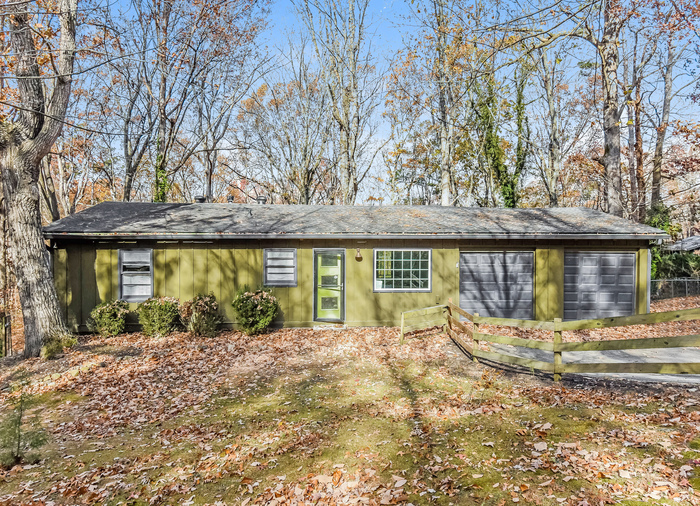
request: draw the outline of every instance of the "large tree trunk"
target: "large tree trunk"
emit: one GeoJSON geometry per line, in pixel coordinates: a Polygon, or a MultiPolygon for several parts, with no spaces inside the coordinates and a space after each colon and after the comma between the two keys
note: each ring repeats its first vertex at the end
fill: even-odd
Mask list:
{"type": "Polygon", "coordinates": [[[58,301],[49,266],[49,259],[41,229],[39,177],[41,160],[47,155],[61,131],[71,92],[75,45],[76,0],[59,0],[57,9],[61,27],[56,77],[51,98],[46,102],[33,36],[31,21],[26,3],[8,4],[7,8],[12,10],[11,33],[11,45],[16,58],[15,72],[21,109],[17,111],[15,123],[0,122],[0,161],[11,243],[11,255],[17,280],[24,321],[26,357],[37,356],[43,345],[53,339],[65,336],[68,332],[58,301]]]}
{"type": "MultiPolygon", "coordinates": [[[[39,190],[37,185],[30,180],[19,181],[11,196],[6,196],[9,203],[9,212],[8,216],[10,237],[12,242],[11,257],[15,272],[23,314],[25,341],[24,356],[29,357],[39,356],[42,345],[52,339],[59,339],[68,333],[60,307],[53,282],[53,277],[49,267],[49,256],[41,231],[41,217],[39,203],[39,190]]],[[[5,157],[3,165],[24,166],[22,171],[26,173],[38,173],[39,168],[28,166],[29,162],[19,155],[13,160],[9,157],[5,157]]]]}
{"type": "Polygon", "coordinates": [[[601,160],[605,171],[605,196],[607,212],[617,216],[623,216],[621,165],[621,130],[619,122],[620,115],[618,87],[619,49],[619,36],[623,23],[620,0],[606,0],[604,7],[604,23],[601,37],[598,41],[590,30],[585,38],[595,46],[601,58],[601,73],[604,96],[603,101],[603,118],[604,152],[601,160]]]}

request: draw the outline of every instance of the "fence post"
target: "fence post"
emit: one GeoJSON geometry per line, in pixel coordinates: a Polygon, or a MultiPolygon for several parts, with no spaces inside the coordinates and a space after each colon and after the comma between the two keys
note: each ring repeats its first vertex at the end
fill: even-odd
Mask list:
{"type": "Polygon", "coordinates": [[[473,327],[474,331],[473,338],[472,336],[474,346],[473,351],[473,362],[478,362],[478,360],[475,353],[478,349],[479,343],[478,337],[479,329],[479,323],[477,323],[477,318],[479,317],[479,313],[475,311],[474,316],[473,327]]]}
{"type": "Polygon", "coordinates": [[[403,311],[401,314],[401,319],[400,338],[400,345],[403,345],[404,343],[404,328],[405,314],[403,311]]]}
{"type": "Polygon", "coordinates": [[[560,350],[560,346],[562,342],[562,332],[560,328],[561,318],[554,318],[554,325],[553,348],[554,355],[553,360],[553,379],[556,383],[561,380],[562,359],[562,354],[560,350]]]}
{"type": "Polygon", "coordinates": [[[451,335],[450,334],[447,329],[453,330],[451,326],[451,322],[450,321],[449,316],[452,316],[452,313],[450,305],[452,302],[452,298],[448,298],[448,303],[446,306],[446,314],[445,333],[449,336],[451,335]]]}

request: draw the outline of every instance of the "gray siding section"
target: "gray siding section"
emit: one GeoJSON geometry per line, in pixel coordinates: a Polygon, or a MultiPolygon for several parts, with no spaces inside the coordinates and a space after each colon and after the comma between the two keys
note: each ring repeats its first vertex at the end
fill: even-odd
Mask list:
{"type": "Polygon", "coordinates": [[[564,271],[564,320],[595,319],[609,317],[635,315],[635,253],[570,252],[566,252],[564,271]]]}
{"type": "Polygon", "coordinates": [[[460,254],[460,307],[471,313],[477,312],[482,316],[528,319],[533,319],[534,252],[470,252],[460,254]]]}

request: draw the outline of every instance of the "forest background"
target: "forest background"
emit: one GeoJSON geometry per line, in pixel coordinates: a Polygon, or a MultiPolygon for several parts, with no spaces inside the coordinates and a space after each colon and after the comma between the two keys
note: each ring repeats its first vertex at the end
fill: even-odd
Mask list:
{"type": "MultiPolygon", "coordinates": [[[[263,3],[254,0],[122,1],[114,3],[79,1],[74,79],[63,131],[42,163],[39,185],[44,221],[52,221],[104,200],[191,202],[197,194],[212,202],[246,202],[262,194],[275,203],[324,204],[434,204],[490,207],[589,206],[643,222],[659,210],[671,212],[682,236],[694,233],[698,220],[698,62],[700,43],[697,2],[610,1],[606,2],[502,2],[323,0],[263,3]]],[[[38,2],[30,15],[42,64],[50,75],[61,27],[51,2],[38,2]]],[[[8,16],[4,16],[3,116],[16,114],[8,16]]]]}
{"type": "MultiPolygon", "coordinates": [[[[4,0],[0,9],[0,164],[3,190],[2,225],[11,256],[1,262],[14,268],[30,355],[38,354],[41,343],[67,333],[51,280],[41,226],[104,200],[190,202],[200,194],[208,202],[252,202],[262,195],[275,204],[421,204],[494,207],[588,206],[635,221],[662,227],[675,237],[699,233],[700,142],[698,61],[700,57],[699,0],[397,1],[343,0],[291,0],[283,3],[252,0],[4,0]]],[[[0,292],[9,285],[3,274],[0,292]]]]}

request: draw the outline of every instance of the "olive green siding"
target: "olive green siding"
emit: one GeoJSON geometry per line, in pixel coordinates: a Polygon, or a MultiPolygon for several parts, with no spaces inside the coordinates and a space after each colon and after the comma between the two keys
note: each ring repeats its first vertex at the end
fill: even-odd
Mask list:
{"type": "Polygon", "coordinates": [[[297,248],[297,286],[271,289],[281,302],[281,313],[277,323],[291,327],[307,327],[320,324],[313,321],[314,278],[313,265],[314,248],[340,248],[345,250],[345,324],[349,326],[371,326],[398,325],[403,311],[445,303],[448,298],[459,301],[459,252],[463,251],[532,250],[535,256],[535,276],[534,289],[535,319],[550,320],[563,315],[563,279],[565,250],[635,250],[637,257],[637,313],[645,313],[647,306],[647,266],[648,252],[646,243],[628,241],[611,248],[610,242],[588,242],[585,246],[569,241],[465,241],[443,240],[402,241],[390,240],[356,241],[348,240],[274,240],[276,241],[164,242],[123,243],[92,242],[57,244],[53,251],[54,277],[60,303],[70,325],[76,330],[84,331],[89,314],[93,307],[101,302],[116,299],[119,293],[118,248],[153,248],[153,289],[156,296],[169,296],[184,300],[191,299],[195,294],[213,292],[220,304],[228,325],[235,323],[231,303],[237,291],[245,286],[258,287],[263,283],[263,248],[297,248]],[[432,252],[431,292],[376,292],[374,288],[373,249],[430,248],[432,252]],[[361,262],[355,259],[358,247],[362,256],[361,262]]]}
{"type": "Polygon", "coordinates": [[[563,287],[564,271],[564,248],[553,248],[547,249],[537,248],[535,252],[535,320],[550,320],[563,317],[564,293],[563,287]]]}

